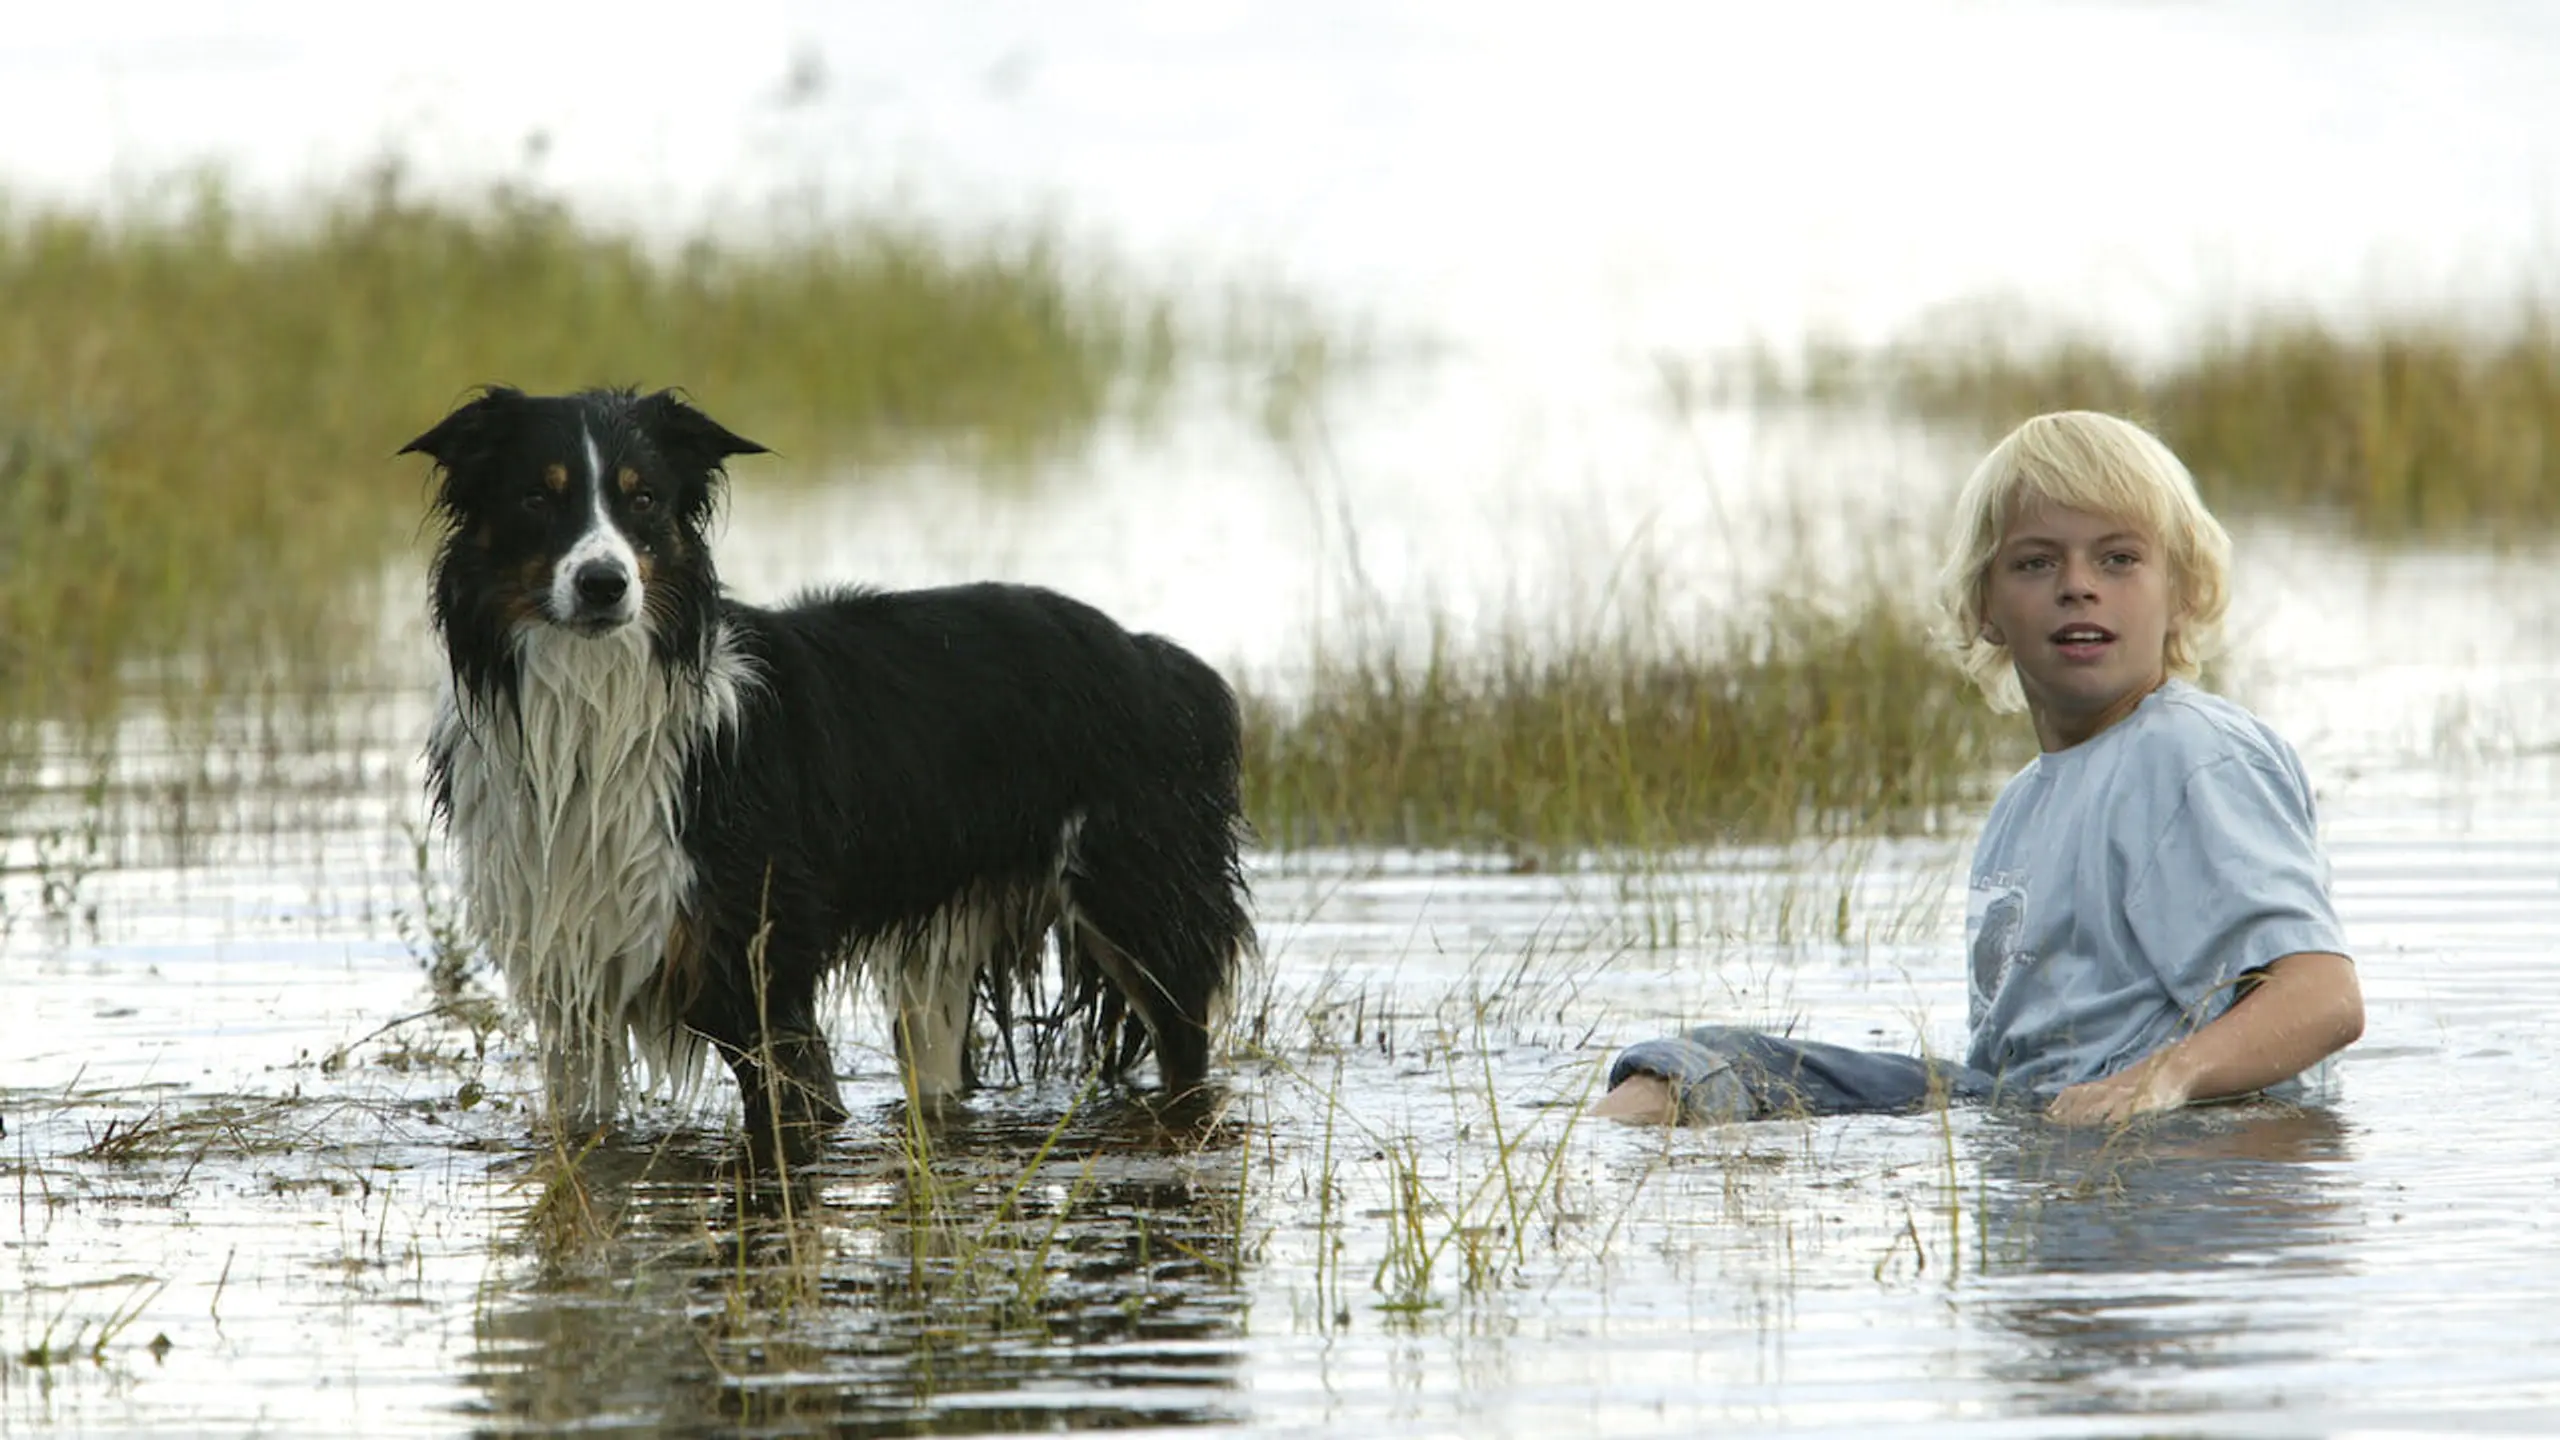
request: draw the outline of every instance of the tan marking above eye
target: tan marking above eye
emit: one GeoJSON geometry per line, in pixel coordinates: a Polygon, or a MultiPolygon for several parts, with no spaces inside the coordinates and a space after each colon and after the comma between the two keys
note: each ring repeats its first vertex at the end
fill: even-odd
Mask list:
{"type": "Polygon", "coordinates": [[[565,491],[569,482],[569,472],[565,465],[556,463],[545,466],[542,478],[545,486],[556,493],[565,491]]]}
{"type": "Polygon", "coordinates": [[[641,477],[634,468],[624,467],[618,471],[617,482],[622,492],[627,495],[638,489],[641,483],[641,477]]]}

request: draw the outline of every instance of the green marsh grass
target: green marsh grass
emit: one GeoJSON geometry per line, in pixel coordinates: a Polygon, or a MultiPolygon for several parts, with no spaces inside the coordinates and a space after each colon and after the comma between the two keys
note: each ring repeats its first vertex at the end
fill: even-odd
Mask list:
{"type": "Polygon", "coordinates": [[[478,200],[412,199],[390,173],[289,210],[252,208],[210,179],[112,214],[0,198],[0,715],[107,720],[140,690],[191,703],[308,685],[361,665],[373,609],[351,597],[419,532],[426,474],[392,452],[484,381],[551,390],[595,384],[677,385],[806,474],[927,449],[1000,468],[1079,446],[1108,417],[1143,414],[1172,377],[1181,341],[1170,304],[1075,256],[1057,233],[964,234],[873,216],[780,218],[745,240],[710,234],[671,244],[583,220],[556,203],[503,186],[478,200]]]}
{"type": "Polygon", "coordinates": [[[1554,647],[1515,631],[1473,644],[1439,626],[1417,655],[1380,643],[1316,655],[1302,696],[1247,689],[1247,806],[1266,843],[1278,847],[1373,844],[1489,849],[1522,857],[1575,848],[1649,848],[1924,828],[1987,797],[1988,777],[2023,744],[2016,724],[1990,713],[1916,615],[1882,599],[1840,615],[1782,598],[1704,638],[1669,637],[1652,624],[1554,647]]]}
{"type": "Polygon", "coordinates": [[[2217,508],[2329,518],[2375,540],[2512,540],[2549,535],[2560,522],[2560,326],[2549,306],[2526,298],[2510,308],[2521,318],[2489,325],[2449,316],[2396,315],[2349,323],[2278,311],[2244,316],[2153,359],[2099,336],[2051,334],[1997,315],[1870,349],[1817,340],[1789,359],[1764,349],[1742,364],[1743,388],[1758,402],[1885,403],[1906,413],[1972,428],[1985,443],[2032,414],[2066,408],[2099,408],[2143,420],[2189,463],[2208,502],[2217,508]]]}
{"type": "MultiPolygon", "coordinates": [[[[167,1289],[165,1281],[138,1280],[131,1283],[130,1293],[115,1301],[113,1307],[102,1320],[75,1319],[67,1305],[49,1319],[40,1337],[23,1347],[17,1355],[17,1363],[38,1370],[82,1359],[102,1368],[107,1362],[109,1349],[167,1289]]],[[[155,1354],[166,1352],[166,1337],[156,1337],[151,1347],[155,1354]]]]}
{"type": "Polygon", "coordinates": [[[1439,1052],[1421,1061],[1431,1078],[1416,1077],[1413,1100],[1425,1106],[1442,1094],[1450,1105],[1446,1123],[1378,1112],[1378,1098],[1398,1094],[1395,1086],[1348,1090],[1341,1056],[1319,1080],[1308,1055],[1264,1051],[1255,1057],[1277,1084],[1272,1102],[1324,1117],[1312,1136],[1294,1124],[1272,1122],[1291,1138],[1271,1141],[1275,1173],[1264,1190],[1298,1198],[1290,1223],[1301,1227],[1316,1328],[1337,1333],[1354,1325],[1353,1288],[1365,1279],[1367,1309],[1400,1326],[1518,1283],[1586,1227],[1590,1200],[1567,1183],[1573,1137],[1587,1093],[1522,1114],[1497,1086],[1481,997],[1451,996],[1412,1019],[1441,1031],[1415,1047],[1439,1052]]]}

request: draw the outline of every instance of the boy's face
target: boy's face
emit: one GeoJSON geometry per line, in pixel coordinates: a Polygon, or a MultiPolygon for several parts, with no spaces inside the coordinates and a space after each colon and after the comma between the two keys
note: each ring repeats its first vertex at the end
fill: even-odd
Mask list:
{"type": "Polygon", "coordinates": [[[2123,718],[2166,679],[2166,643],[2173,623],[2172,578],[2160,544],[2137,526],[2117,518],[2031,500],[2013,513],[1986,580],[1984,636],[2009,647],[2042,747],[2050,752],[2083,742],[2123,718]]]}

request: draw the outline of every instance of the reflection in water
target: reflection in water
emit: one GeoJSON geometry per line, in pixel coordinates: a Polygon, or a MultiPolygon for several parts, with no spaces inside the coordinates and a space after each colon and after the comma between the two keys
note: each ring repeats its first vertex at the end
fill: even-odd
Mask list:
{"type": "Polygon", "coordinates": [[[723,1156],[677,1141],[652,1149],[601,1147],[575,1161],[537,1161],[529,1178],[518,1273],[493,1281],[481,1309],[471,1370],[490,1429],[632,1423],[668,1429],[820,1425],[837,1434],[1220,1423],[1240,1416],[1235,1390],[1244,1303],[1239,1274],[1245,1130],[1210,1113],[1162,1113],[1130,1101],[1065,1112],[1052,1094],[1045,1114],[1015,1107],[944,1119],[923,1132],[924,1159],[895,1106],[786,1187],[739,1180],[723,1156]]]}
{"type": "Polygon", "coordinates": [[[2181,1398],[2179,1376],[2237,1367],[2271,1368],[2319,1357],[2324,1347],[2315,1329],[2269,1324],[2263,1288],[2280,1277],[2295,1291],[2348,1267],[2340,1233],[2360,1222],[2345,1176],[2352,1156],[2348,1127],[2330,1110],[2252,1104],[2186,1111],[2120,1132],[2068,1130],[2028,1118],[1997,1117],[1980,1134],[1982,1269],[1994,1289],[1979,1311],[2025,1342],[1986,1368],[2011,1391],[2011,1405],[2033,1413],[2144,1413],[2210,1407],[2210,1391],[2181,1398]]]}

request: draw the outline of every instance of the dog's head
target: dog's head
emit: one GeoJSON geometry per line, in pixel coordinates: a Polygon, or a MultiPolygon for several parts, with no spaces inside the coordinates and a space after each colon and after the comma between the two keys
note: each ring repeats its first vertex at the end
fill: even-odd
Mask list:
{"type": "Polygon", "coordinates": [[[716,579],[703,538],[731,455],[765,453],[765,447],[734,434],[670,391],[592,390],[561,396],[533,396],[508,387],[490,387],[403,447],[400,453],[425,453],[441,471],[433,507],[447,530],[435,564],[434,613],[449,642],[468,626],[497,641],[546,625],[601,636],[646,619],[663,638],[684,612],[716,593],[716,579]]]}

